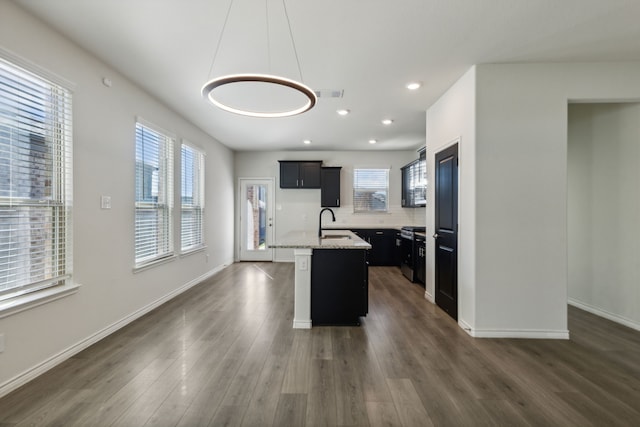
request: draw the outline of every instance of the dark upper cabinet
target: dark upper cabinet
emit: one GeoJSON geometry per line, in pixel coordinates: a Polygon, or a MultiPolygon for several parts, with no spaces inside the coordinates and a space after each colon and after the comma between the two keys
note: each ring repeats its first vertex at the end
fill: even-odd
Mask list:
{"type": "Polygon", "coordinates": [[[299,182],[299,166],[297,162],[284,162],[280,161],[280,188],[298,188],[299,182]]]}
{"type": "Polygon", "coordinates": [[[341,167],[321,167],[321,207],[340,207],[340,177],[341,167]]]}
{"type": "Polygon", "coordinates": [[[300,188],[321,188],[321,169],[322,161],[312,161],[310,162],[300,162],[300,175],[301,179],[300,188]]]}
{"type": "Polygon", "coordinates": [[[279,161],[280,165],[280,188],[295,188],[316,189],[321,187],[321,167],[322,161],[279,161]]]}
{"type": "Polygon", "coordinates": [[[401,203],[402,207],[422,207],[426,205],[426,161],[423,159],[418,159],[408,164],[401,168],[402,180],[402,196],[401,203]]]}

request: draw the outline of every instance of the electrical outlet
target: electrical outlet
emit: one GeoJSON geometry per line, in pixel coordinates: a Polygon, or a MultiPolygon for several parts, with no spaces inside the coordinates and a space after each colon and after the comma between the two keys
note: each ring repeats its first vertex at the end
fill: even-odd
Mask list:
{"type": "Polygon", "coordinates": [[[5,348],[5,345],[4,334],[0,334],[0,353],[4,352],[5,348]]]}
{"type": "Polygon", "coordinates": [[[304,271],[308,270],[308,262],[306,258],[302,258],[299,262],[299,269],[300,271],[304,271]]]}
{"type": "Polygon", "coordinates": [[[102,196],[101,197],[101,209],[111,209],[111,197],[109,196],[104,195],[102,196]]]}

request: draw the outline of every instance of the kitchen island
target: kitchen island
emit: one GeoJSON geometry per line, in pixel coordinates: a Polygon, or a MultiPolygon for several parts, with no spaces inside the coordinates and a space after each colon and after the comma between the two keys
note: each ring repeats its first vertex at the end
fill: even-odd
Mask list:
{"type": "Polygon", "coordinates": [[[321,238],[315,232],[307,231],[291,232],[269,247],[276,248],[294,248],[295,266],[295,294],[293,327],[300,329],[312,328],[312,324],[325,325],[359,324],[359,317],[366,314],[368,297],[368,279],[366,259],[366,251],[371,249],[371,245],[349,230],[332,230],[323,230],[321,238]]]}

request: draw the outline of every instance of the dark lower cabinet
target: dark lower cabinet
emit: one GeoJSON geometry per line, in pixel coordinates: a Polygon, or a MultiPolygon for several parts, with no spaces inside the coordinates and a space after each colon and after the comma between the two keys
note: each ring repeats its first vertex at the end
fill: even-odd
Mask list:
{"type": "Polygon", "coordinates": [[[324,325],[360,325],[360,316],[365,316],[368,312],[368,276],[367,251],[359,249],[314,249],[312,258],[311,275],[311,317],[313,326],[324,325]]]}
{"type": "Polygon", "coordinates": [[[351,231],[373,246],[369,252],[369,265],[374,266],[394,266],[399,265],[397,258],[396,243],[397,230],[393,229],[355,229],[351,231]]]}

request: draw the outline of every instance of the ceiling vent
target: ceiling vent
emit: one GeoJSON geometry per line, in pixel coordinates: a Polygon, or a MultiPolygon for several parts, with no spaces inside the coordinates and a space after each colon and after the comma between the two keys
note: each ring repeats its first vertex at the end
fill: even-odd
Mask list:
{"type": "Polygon", "coordinates": [[[322,89],[324,90],[320,90],[314,91],[315,93],[318,98],[342,98],[344,94],[344,90],[326,89],[322,89]]]}

